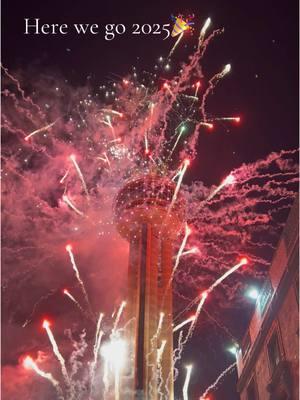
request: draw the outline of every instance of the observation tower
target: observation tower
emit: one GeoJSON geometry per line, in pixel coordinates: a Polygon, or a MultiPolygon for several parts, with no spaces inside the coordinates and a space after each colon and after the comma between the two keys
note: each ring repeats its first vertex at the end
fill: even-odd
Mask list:
{"type": "Polygon", "coordinates": [[[162,399],[174,400],[173,377],[173,339],[172,316],[172,291],[171,278],[173,266],[173,244],[181,228],[185,218],[185,200],[179,195],[174,202],[175,184],[167,178],[152,174],[147,174],[127,182],[118,194],[115,204],[115,223],[120,234],[130,242],[128,274],[127,314],[128,325],[129,357],[128,387],[130,395],[123,394],[123,398],[130,399],[157,400],[162,399]]]}

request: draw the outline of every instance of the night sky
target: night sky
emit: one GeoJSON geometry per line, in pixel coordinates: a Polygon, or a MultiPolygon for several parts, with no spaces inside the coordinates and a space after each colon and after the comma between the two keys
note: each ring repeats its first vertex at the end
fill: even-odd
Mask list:
{"type": "MultiPolygon", "coordinates": [[[[207,17],[211,17],[214,28],[225,28],[224,33],[210,44],[203,62],[203,68],[209,77],[227,63],[231,63],[232,71],[219,85],[213,96],[208,99],[207,109],[214,115],[240,115],[241,124],[216,123],[212,134],[200,136],[197,147],[198,154],[187,174],[186,182],[201,180],[206,185],[218,184],[230,171],[244,163],[251,163],[275,151],[294,149],[298,147],[298,2],[260,1],[245,2],[237,1],[194,1],[126,2],[97,2],[88,0],[84,2],[60,1],[43,2],[39,1],[16,2],[6,0],[3,5],[2,24],[2,64],[11,71],[32,71],[36,74],[48,74],[65,79],[75,87],[85,86],[96,87],[129,74],[134,66],[137,72],[152,71],[160,56],[166,56],[173,44],[173,38],[163,41],[161,37],[125,34],[106,42],[104,38],[104,25],[110,23],[122,23],[129,27],[134,23],[171,23],[171,14],[195,14],[194,27],[197,32],[207,17]],[[24,18],[40,18],[42,23],[98,23],[101,28],[99,35],[83,37],[75,34],[61,35],[24,35],[24,18]]],[[[206,317],[203,322],[204,328],[188,347],[184,360],[194,362],[196,355],[199,372],[191,378],[191,400],[198,398],[200,386],[204,390],[232,360],[232,355],[226,352],[226,345],[230,342],[227,335],[206,317]]],[[[245,331],[252,309],[250,303],[246,303],[243,314],[238,307],[222,314],[222,324],[229,327],[234,336],[240,339],[245,331]]],[[[183,39],[172,57],[171,70],[162,77],[171,79],[181,62],[186,60],[195,44],[196,33],[183,39]]],[[[210,399],[233,400],[238,399],[235,389],[236,376],[232,373],[210,399]]],[[[22,351],[22,343],[17,344],[21,349],[12,355],[4,349],[6,338],[3,334],[3,365],[14,365],[22,351]]],[[[57,306],[49,303],[48,307],[55,314],[57,306]]],[[[221,316],[215,311],[214,317],[218,320],[221,316]]],[[[182,383],[180,376],[177,391],[182,383]]],[[[5,400],[15,400],[6,396],[5,400]]]]}

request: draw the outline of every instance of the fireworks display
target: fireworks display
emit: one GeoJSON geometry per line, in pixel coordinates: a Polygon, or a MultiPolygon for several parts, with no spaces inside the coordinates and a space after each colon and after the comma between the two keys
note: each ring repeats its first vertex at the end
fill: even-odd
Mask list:
{"type": "MultiPolygon", "coordinates": [[[[46,313],[49,304],[51,314],[57,315],[55,325],[63,344],[59,347],[51,329],[51,318],[44,320],[43,325],[60,368],[51,373],[44,372],[29,355],[24,359],[23,366],[51,383],[59,398],[74,399],[122,398],[122,373],[126,368],[127,345],[124,332],[131,322],[126,320],[126,302],[123,296],[126,291],[126,266],[128,249],[114,228],[114,201],[118,192],[128,180],[153,174],[173,180],[175,189],[170,198],[169,215],[181,194],[186,204],[186,217],[176,242],[172,280],[175,308],[173,331],[179,345],[174,349],[175,376],[185,380],[178,398],[188,399],[192,366],[184,367],[185,350],[194,336],[201,335],[202,324],[198,317],[208,302],[213,301],[213,310],[237,304],[241,288],[249,278],[259,280],[264,277],[286,214],[296,194],[298,181],[297,149],[270,153],[267,157],[223,173],[224,180],[217,186],[210,187],[199,181],[191,181],[189,172],[198,156],[198,142],[202,135],[214,134],[214,128],[241,122],[237,114],[213,117],[207,101],[232,70],[230,63],[220,67],[212,77],[206,77],[202,69],[202,62],[208,46],[223,30],[210,31],[211,21],[209,17],[198,30],[194,52],[171,78],[167,67],[179,52],[186,34],[180,33],[166,58],[162,58],[154,72],[132,73],[97,87],[74,88],[65,81],[53,84],[52,78],[42,77],[30,89],[23,78],[3,67],[3,111],[2,186],[5,278],[3,284],[10,297],[9,305],[14,304],[15,310],[9,318],[17,324],[21,332],[27,329],[31,336],[39,334],[34,323],[46,313]],[[50,302],[64,288],[63,292],[69,300],[61,309],[50,302]],[[25,288],[32,291],[35,301],[26,300],[25,288]],[[31,283],[34,277],[38,283],[37,288],[31,283]],[[78,318],[78,309],[86,318],[78,318]],[[109,317],[115,307],[114,319],[109,317]],[[191,308],[195,315],[187,314],[191,308]]],[[[166,344],[165,338],[160,338],[164,316],[162,312],[152,346],[159,344],[157,358],[158,366],[166,344]]],[[[232,363],[202,395],[201,400],[218,386],[222,378],[235,367],[232,363]]],[[[158,367],[159,386],[165,384],[158,367]]],[[[38,347],[29,341],[31,348],[38,352],[38,347]]],[[[45,343],[42,350],[52,353],[45,343]]],[[[159,196],[154,191],[150,197],[159,196]]]]}

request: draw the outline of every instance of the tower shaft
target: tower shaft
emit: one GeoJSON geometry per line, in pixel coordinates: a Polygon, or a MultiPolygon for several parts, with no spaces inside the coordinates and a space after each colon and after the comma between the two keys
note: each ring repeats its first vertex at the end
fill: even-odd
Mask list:
{"type": "Polygon", "coordinates": [[[129,285],[128,290],[128,317],[131,321],[130,337],[132,362],[134,366],[134,372],[131,384],[135,393],[145,400],[154,400],[160,398],[173,400],[173,355],[172,310],[172,293],[169,285],[172,269],[172,243],[167,237],[163,237],[151,223],[143,223],[138,231],[131,234],[130,245],[130,256],[128,274],[129,285]],[[161,313],[165,314],[159,333],[158,328],[161,313]]]}

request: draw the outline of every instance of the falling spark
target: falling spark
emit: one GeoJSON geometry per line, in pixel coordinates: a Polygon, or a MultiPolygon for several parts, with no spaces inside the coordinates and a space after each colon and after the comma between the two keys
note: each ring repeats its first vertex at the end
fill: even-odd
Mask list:
{"type": "Polygon", "coordinates": [[[62,197],[63,201],[72,209],[79,215],[84,216],[84,213],[77,208],[71,201],[68,196],[64,194],[62,197]]]}
{"type": "Polygon", "coordinates": [[[208,295],[208,291],[204,291],[201,295],[201,299],[198,305],[195,316],[194,320],[193,320],[186,337],[185,343],[190,339],[193,334],[196,325],[200,314],[203,306],[205,302],[208,295]]]}
{"type": "Polygon", "coordinates": [[[69,173],[69,169],[68,168],[66,172],[59,182],[62,184],[67,177],[69,173]]]}
{"type": "MultiPolygon", "coordinates": [[[[68,253],[70,258],[71,264],[75,273],[76,278],[79,283],[85,298],[86,302],[89,307],[90,311],[91,311],[90,303],[88,297],[84,284],[80,276],[79,271],[76,264],[74,256],[72,251],[72,247],[69,243],[65,248],[68,253]]],[[[92,312],[91,313],[92,315],[92,312]]]]}
{"type": "Polygon", "coordinates": [[[162,340],[161,345],[157,350],[157,354],[156,365],[155,367],[157,372],[157,376],[159,384],[157,386],[157,392],[159,396],[159,399],[162,399],[163,397],[162,389],[163,385],[162,365],[161,363],[162,357],[167,341],[168,340],[162,340]]]}
{"type": "Polygon", "coordinates": [[[171,96],[175,98],[175,96],[171,89],[169,84],[166,82],[165,82],[163,86],[170,94],[171,96]]]}
{"type": "Polygon", "coordinates": [[[167,340],[162,340],[161,346],[157,349],[157,364],[159,365],[161,361],[162,356],[165,346],[167,342],[167,340]]]}
{"type": "Polygon", "coordinates": [[[85,315],[85,311],[84,310],[81,306],[80,304],[72,295],[67,289],[64,289],[63,292],[68,298],[70,298],[73,303],[78,307],[81,312],[85,315]]]}
{"type": "Polygon", "coordinates": [[[208,393],[216,388],[221,379],[228,373],[236,366],[236,362],[235,362],[232,364],[221,373],[213,384],[208,387],[205,392],[201,395],[200,400],[205,400],[208,393]]]}
{"type": "Polygon", "coordinates": [[[247,257],[246,259],[245,257],[241,259],[240,262],[227,271],[218,279],[211,285],[207,291],[209,293],[216,287],[221,283],[230,275],[237,270],[242,266],[247,264],[248,262],[247,257]]]}
{"type": "Polygon", "coordinates": [[[107,113],[111,113],[120,117],[121,118],[123,117],[123,113],[117,111],[112,109],[107,109],[103,108],[102,110],[101,108],[101,111],[107,113]]]}
{"type": "Polygon", "coordinates": [[[186,251],[181,254],[181,257],[187,255],[191,254],[195,254],[199,253],[199,249],[196,247],[192,247],[192,248],[186,251]]]}
{"type": "Polygon", "coordinates": [[[188,365],[190,366],[186,366],[186,371],[187,369],[186,376],[183,388],[183,400],[188,400],[188,391],[189,385],[192,369],[192,365],[188,365]]]}
{"type": "Polygon", "coordinates": [[[194,98],[198,100],[197,94],[198,96],[198,91],[201,85],[199,80],[197,83],[196,81],[195,87],[196,87],[195,91],[194,98]]]}
{"type": "Polygon", "coordinates": [[[65,361],[61,353],[60,352],[52,332],[50,326],[50,324],[48,320],[44,320],[42,325],[43,327],[46,331],[51,344],[53,349],[53,352],[58,360],[61,366],[62,375],[63,375],[65,381],[68,386],[70,385],[70,379],[67,370],[66,371],[65,361]]]}
{"type": "Polygon", "coordinates": [[[93,361],[91,365],[91,387],[93,387],[94,380],[95,376],[95,372],[99,355],[102,337],[103,337],[104,333],[100,328],[101,328],[101,324],[104,314],[100,313],[97,323],[95,339],[95,342],[93,348],[93,353],[94,357],[93,361]]]}
{"type": "Polygon", "coordinates": [[[183,126],[180,128],[179,135],[178,133],[177,138],[173,147],[170,153],[168,158],[170,158],[172,155],[175,149],[176,148],[179,141],[183,134],[186,130],[186,128],[187,127],[183,126]]]}
{"type": "Polygon", "coordinates": [[[173,333],[177,331],[186,325],[194,321],[196,317],[195,315],[193,316],[192,316],[184,321],[173,328],[173,333]]]}
{"type": "Polygon", "coordinates": [[[187,169],[187,168],[190,164],[190,160],[186,159],[185,159],[183,163],[183,165],[180,172],[176,187],[168,210],[168,214],[169,214],[174,204],[177,199],[178,193],[180,189],[184,175],[187,169]]]}
{"type": "Polygon", "coordinates": [[[179,36],[177,40],[171,50],[168,56],[168,58],[170,58],[179,44],[184,34],[184,32],[182,32],[179,36]]]}
{"type": "Polygon", "coordinates": [[[207,201],[211,200],[217,193],[225,187],[225,186],[230,185],[235,183],[235,177],[231,174],[229,175],[228,175],[218,187],[210,194],[206,200],[207,201]]]}
{"type": "Polygon", "coordinates": [[[28,141],[30,137],[34,136],[36,134],[47,130],[51,128],[51,127],[55,125],[58,120],[57,118],[55,121],[43,127],[32,132],[28,135],[25,138],[26,141],[28,141]]]}
{"type": "Polygon", "coordinates": [[[215,126],[211,123],[207,122],[200,122],[200,125],[203,126],[210,128],[208,129],[213,129],[214,127],[215,126]]]}
{"type": "Polygon", "coordinates": [[[77,172],[82,184],[82,186],[87,196],[89,196],[85,180],[84,179],[83,175],[76,160],[76,158],[74,154],[73,154],[69,157],[71,161],[72,161],[77,172]]]}
{"type": "Polygon", "coordinates": [[[45,379],[46,379],[51,382],[52,386],[53,385],[57,391],[60,398],[63,398],[61,389],[58,381],[54,379],[54,378],[51,373],[47,372],[45,372],[38,367],[38,366],[30,356],[26,356],[24,360],[23,359],[23,364],[24,368],[29,369],[31,369],[37,373],[35,374],[37,374],[45,379]]]}
{"type": "Polygon", "coordinates": [[[198,43],[198,51],[202,45],[206,32],[209,27],[211,23],[211,19],[209,18],[207,18],[200,32],[198,43]]]}
{"type": "Polygon", "coordinates": [[[171,280],[172,280],[177,269],[179,264],[180,259],[182,255],[187,242],[188,238],[192,232],[187,223],[185,225],[185,234],[181,244],[179,250],[177,254],[175,264],[172,273],[171,280]]]}
{"type": "Polygon", "coordinates": [[[119,323],[122,313],[126,305],[126,303],[127,302],[123,301],[122,302],[117,313],[113,328],[113,332],[115,332],[119,323]]]}

